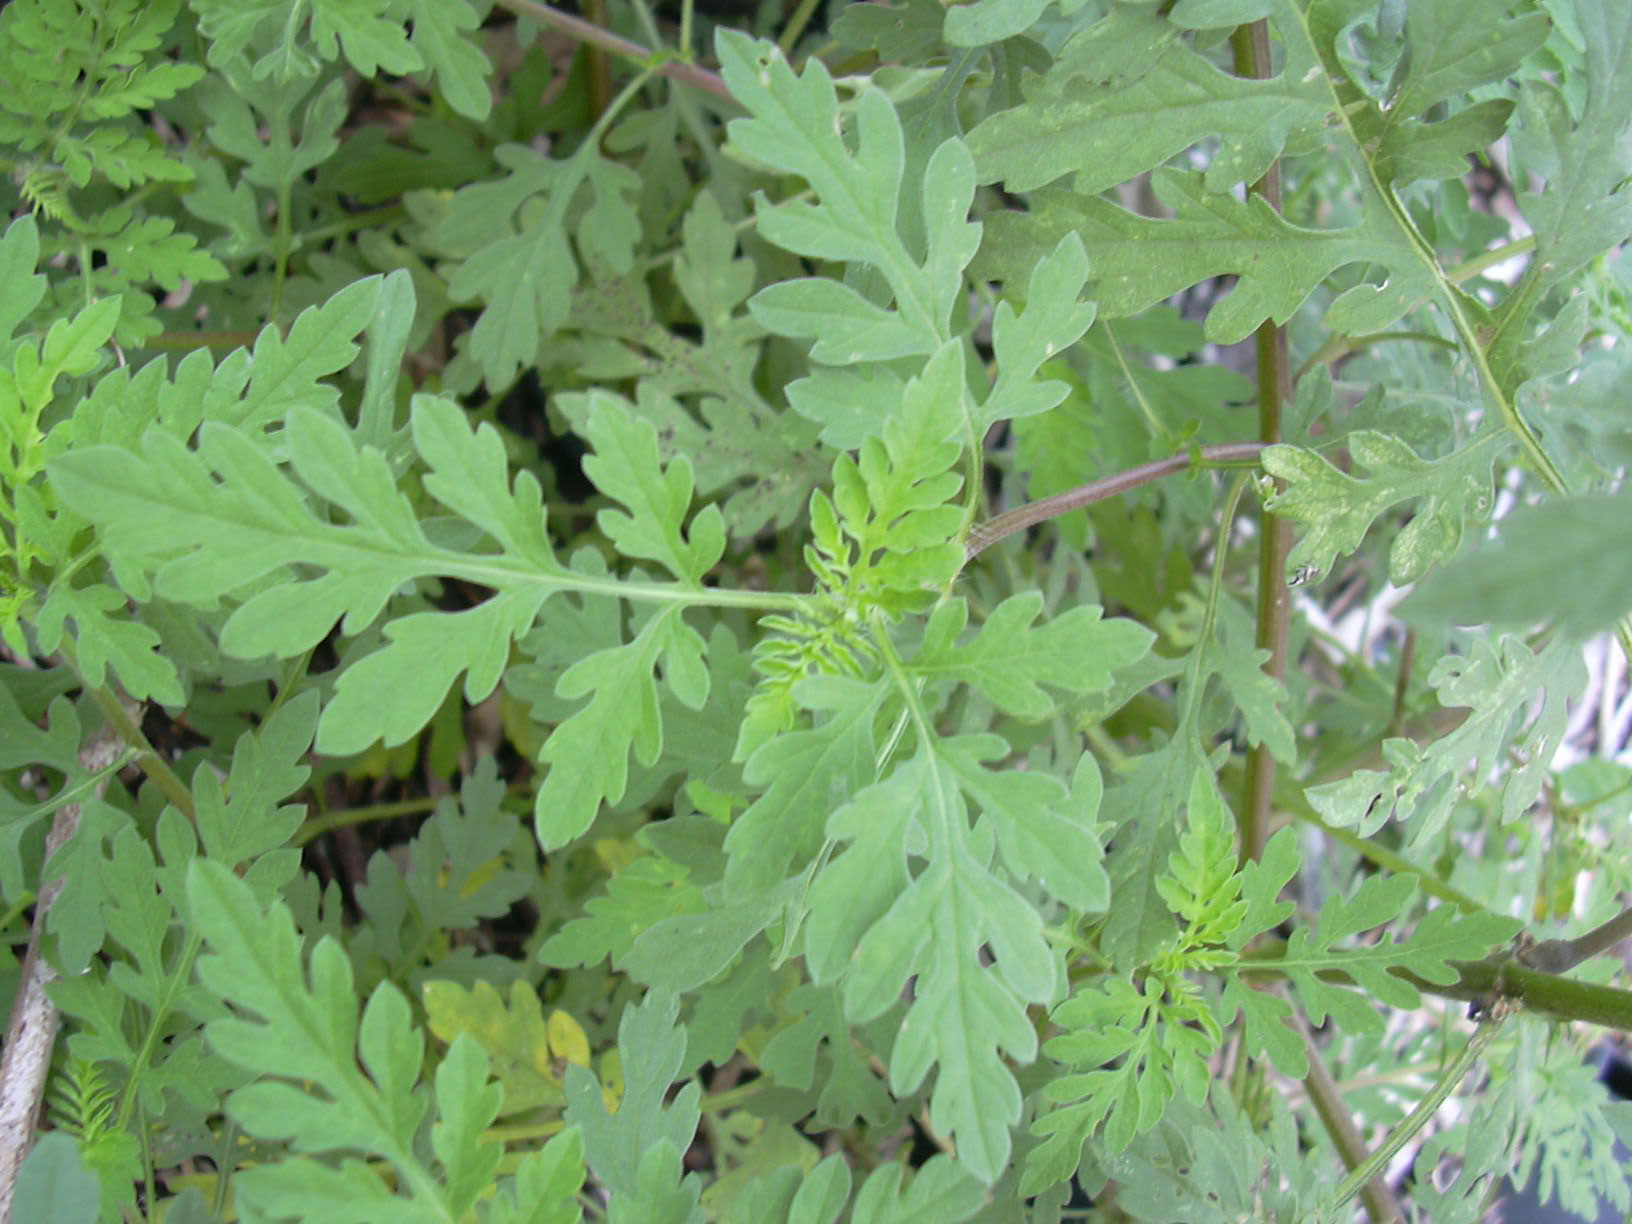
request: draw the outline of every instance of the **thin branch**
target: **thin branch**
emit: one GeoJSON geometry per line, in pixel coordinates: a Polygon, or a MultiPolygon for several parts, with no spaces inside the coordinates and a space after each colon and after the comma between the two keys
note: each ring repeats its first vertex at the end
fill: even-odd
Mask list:
{"type": "MultiPolygon", "coordinates": [[[[1142,465],[1012,509],[972,527],[965,541],[966,562],[1003,538],[1049,519],[1126,492],[1158,479],[1184,470],[1192,464],[1192,454],[1186,453],[1142,465]]],[[[1227,466],[1256,463],[1263,449],[1262,443],[1231,443],[1201,447],[1194,453],[1203,466],[1227,466]]]]}
{"type": "Polygon", "coordinates": [[[1592,957],[1609,951],[1623,940],[1632,936],[1632,906],[1591,931],[1572,939],[1542,941],[1520,949],[1516,957],[1526,965],[1543,972],[1556,974],[1565,972],[1592,957]]]}
{"type": "Polygon", "coordinates": [[[720,76],[681,59],[666,57],[667,53],[658,52],[622,38],[590,22],[533,0],[500,0],[503,6],[516,13],[527,16],[570,37],[644,68],[652,68],[657,74],[696,87],[728,101],[735,101],[720,76]]]}
{"type": "MultiPolygon", "coordinates": [[[[190,788],[178,776],[142,733],[136,718],[113,691],[104,687],[87,685],[87,691],[104,716],[113,732],[138,753],[135,763],[171,804],[191,822],[196,822],[195,806],[190,788]]],[[[77,669],[77,657],[68,660],[77,669]]]]}

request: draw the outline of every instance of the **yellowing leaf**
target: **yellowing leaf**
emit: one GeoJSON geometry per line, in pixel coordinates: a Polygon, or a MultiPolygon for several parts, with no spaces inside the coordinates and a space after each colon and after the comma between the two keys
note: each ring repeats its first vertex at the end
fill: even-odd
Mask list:
{"type": "Polygon", "coordinates": [[[558,1009],[551,1012],[546,1025],[550,1051],[556,1057],[580,1066],[589,1067],[590,1050],[587,1036],[578,1022],[570,1013],[558,1009]]]}
{"type": "MultiPolygon", "coordinates": [[[[563,1106],[566,1100],[559,1078],[553,1073],[551,1028],[544,1020],[538,999],[529,983],[513,981],[508,1005],[491,983],[478,982],[470,989],[450,981],[429,981],[423,987],[422,996],[431,1032],[449,1045],[461,1034],[470,1034],[485,1051],[504,1091],[503,1116],[512,1115],[536,1108],[563,1106]]],[[[553,1013],[550,1025],[564,1013],[553,1013]]]]}

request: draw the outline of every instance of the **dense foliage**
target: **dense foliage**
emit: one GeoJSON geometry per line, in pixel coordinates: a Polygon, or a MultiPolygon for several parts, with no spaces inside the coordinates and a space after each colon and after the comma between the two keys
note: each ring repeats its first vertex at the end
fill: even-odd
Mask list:
{"type": "Polygon", "coordinates": [[[27,995],[36,943],[60,1033],[13,1221],[753,1222],[1351,1219],[1476,1220],[1507,1175],[1580,1212],[1632,1200],[1611,1144],[1632,1126],[1582,1061],[1602,1028],[1632,1029],[1632,994],[1611,985],[1632,875],[1632,712],[1622,651],[1632,650],[1628,269],[1614,257],[1632,231],[1632,5],[1611,0],[926,0],[719,12],[594,0],[582,21],[523,0],[14,0],[0,9],[0,585],[0,886],[9,937],[4,997],[27,995]]]}

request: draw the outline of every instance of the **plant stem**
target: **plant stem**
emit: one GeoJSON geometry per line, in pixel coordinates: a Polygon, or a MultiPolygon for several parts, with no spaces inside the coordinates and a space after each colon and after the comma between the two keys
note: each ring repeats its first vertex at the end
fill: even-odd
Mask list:
{"type": "Polygon", "coordinates": [[[572,38],[603,49],[613,55],[643,67],[652,67],[657,74],[694,86],[728,101],[734,101],[729,90],[718,75],[679,59],[667,59],[655,64],[656,53],[580,18],[532,0],[500,0],[504,7],[532,18],[572,38]]]}
{"type": "MultiPolygon", "coordinates": [[[[175,773],[148,741],[118,695],[108,687],[86,683],[85,688],[111,728],[125,744],[136,751],[135,763],[171,804],[175,806],[191,823],[196,823],[195,807],[189,786],[175,773]]],[[[83,679],[76,650],[66,636],[58,650],[71,669],[83,679]]]]}
{"type": "MultiPolygon", "coordinates": [[[[1450,983],[1431,981],[1398,966],[1388,971],[1426,994],[1484,1005],[1495,999],[1542,1018],[1594,1024],[1624,1032],[1632,1032],[1632,991],[1590,983],[1528,968],[1505,952],[1481,961],[1449,961],[1457,979],[1450,983]]],[[[1267,937],[1254,945],[1240,968],[1252,975],[1280,975],[1276,964],[1285,942],[1267,937]]],[[[1340,969],[1319,971],[1320,979],[1350,986],[1354,981],[1340,969]]]]}
{"type": "MultiPolygon", "coordinates": [[[[610,70],[606,49],[594,43],[585,42],[585,47],[590,113],[597,118],[604,112],[612,97],[610,70]]],[[[585,19],[598,28],[603,28],[607,25],[606,0],[584,0],[583,6],[585,19]]]]}
{"type": "Polygon", "coordinates": [[[1503,1016],[1498,1012],[1482,1023],[1433,1088],[1390,1134],[1387,1140],[1339,1186],[1337,1205],[1341,1206],[1384,1169],[1391,1158],[1423,1127],[1460,1082],[1479,1055],[1494,1037],[1501,1026],[1503,1016]]]}
{"type": "Polygon", "coordinates": [[[1517,954],[1518,959],[1532,968],[1548,973],[1556,974],[1564,972],[1592,957],[1608,951],[1623,940],[1632,936],[1632,906],[1591,931],[1572,939],[1547,940],[1522,949],[1517,954]]]}
{"type": "MultiPolygon", "coordinates": [[[[1279,686],[1285,682],[1290,599],[1283,575],[1292,540],[1291,522],[1268,512],[1261,516],[1262,533],[1259,553],[1256,622],[1256,646],[1269,652],[1261,670],[1279,686]]],[[[1294,392],[1286,330],[1267,317],[1256,332],[1256,365],[1258,378],[1259,438],[1266,446],[1283,441],[1283,407],[1292,401],[1294,392]]],[[[1275,786],[1276,762],[1266,743],[1258,743],[1247,750],[1245,787],[1238,817],[1241,863],[1258,859],[1266,842],[1275,786]]],[[[1263,80],[1273,74],[1272,54],[1267,20],[1261,20],[1237,28],[1232,39],[1237,75],[1263,80]]],[[[1278,214],[1282,205],[1280,166],[1277,159],[1249,190],[1278,214]]]]}
{"type": "MultiPolygon", "coordinates": [[[[1296,810],[1297,817],[1353,851],[1363,858],[1393,874],[1407,874],[1415,877],[1425,893],[1452,904],[1467,913],[1489,912],[1484,905],[1449,884],[1433,873],[1370,839],[1358,836],[1350,830],[1328,824],[1305,803],[1296,810]]],[[[1283,791],[1283,802],[1287,797],[1283,791]]]]}
{"type": "MultiPolygon", "coordinates": [[[[1185,453],[1142,465],[1012,509],[972,527],[965,541],[966,562],[1005,537],[1052,518],[1131,490],[1165,476],[1182,471],[1191,465],[1193,454],[1185,453]]],[[[1194,455],[1204,466],[1232,466],[1256,463],[1264,444],[1255,443],[1232,443],[1200,447],[1194,455]]]]}
{"type": "MultiPolygon", "coordinates": [[[[1310,1070],[1302,1082],[1313,1106],[1345,1165],[1352,1172],[1365,1166],[1367,1157],[1364,1140],[1355,1125],[1301,1015],[1294,1012],[1295,1023],[1304,1042],[1310,1070]]],[[[1405,1217],[1393,1192],[1381,1176],[1372,1176],[1361,1185],[1358,1191],[1371,1220],[1402,1224],[1405,1217]]]]}
{"type": "Polygon", "coordinates": [[[778,45],[786,57],[791,58],[795,47],[806,28],[820,0],[800,0],[778,40],[778,45]]]}
{"type": "Polygon", "coordinates": [[[1482,253],[1445,272],[1447,280],[1455,285],[1478,275],[1488,268],[1533,251],[1536,246],[1536,237],[1532,234],[1482,253]]]}

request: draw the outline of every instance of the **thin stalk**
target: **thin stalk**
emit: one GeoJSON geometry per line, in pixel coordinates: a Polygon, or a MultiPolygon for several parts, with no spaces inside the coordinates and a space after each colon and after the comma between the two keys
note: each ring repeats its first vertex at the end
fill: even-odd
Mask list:
{"type": "Polygon", "coordinates": [[[791,58],[795,47],[807,27],[819,4],[819,0],[800,0],[797,6],[777,42],[784,55],[791,58]]]}
{"type": "Polygon", "coordinates": [[[1154,437],[1161,438],[1169,432],[1140,384],[1111,323],[1103,319],[1099,325],[1107,340],[1134,402],[1139,409],[1154,437]]]}
{"type": "Polygon", "coordinates": [[[1392,711],[1389,726],[1389,735],[1398,736],[1405,722],[1407,703],[1410,691],[1410,678],[1414,666],[1417,640],[1416,630],[1410,627],[1406,632],[1399,656],[1392,711]]]}
{"type": "Polygon", "coordinates": [[[656,74],[690,85],[728,101],[734,101],[728,88],[718,75],[678,58],[665,58],[659,53],[625,39],[587,21],[533,0],[500,0],[504,7],[515,13],[522,14],[582,42],[601,48],[613,55],[644,68],[651,68],[656,74]]]}
{"type": "Polygon", "coordinates": [[[1532,234],[1482,253],[1445,272],[1446,279],[1453,284],[1459,284],[1480,274],[1487,269],[1517,256],[1533,252],[1536,246],[1536,237],[1532,234]]]}
{"type": "Polygon", "coordinates": [[[1427,332],[1400,330],[1357,336],[1334,335],[1300,365],[1293,377],[1294,384],[1317,365],[1333,363],[1353,352],[1384,342],[1407,341],[1429,344],[1455,351],[1458,347],[1455,342],[1427,332]]]}
{"type": "Polygon", "coordinates": [[[1498,1011],[1479,1026],[1474,1035],[1436,1083],[1434,1087],[1390,1134],[1387,1140],[1365,1161],[1350,1174],[1339,1187],[1337,1205],[1345,1203],[1381,1172],[1397,1152],[1429,1121],[1433,1114],[1461,1081],[1479,1055],[1494,1037],[1501,1026],[1503,1016],[1498,1011]]]}
{"type": "Polygon", "coordinates": [[[1350,830],[1328,824],[1311,809],[1301,805],[1296,811],[1298,818],[1319,829],[1327,836],[1352,850],[1361,857],[1392,874],[1415,876],[1424,893],[1455,905],[1466,913],[1489,913],[1484,905],[1447,883],[1435,874],[1368,838],[1361,837],[1350,830]]]}
{"type": "Polygon", "coordinates": [[[965,539],[966,562],[1005,537],[1055,517],[1117,495],[1188,468],[1195,457],[1201,467],[1255,465],[1263,449],[1262,443],[1231,443],[1200,447],[1196,451],[1145,464],[1012,509],[976,525],[965,539]]]}
{"type": "MultiPolygon", "coordinates": [[[[136,751],[135,762],[170,804],[174,805],[190,822],[196,822],[195,807],[189,786],[181,780],[148,741],[137,723],[114,692],[106,687],[86,684],[86,689],[111,729],[123,743],[136,751]]],[[[83,677],[73,645],[65,637],[58,651],[72,669],[83,677]]]]}
{"type": "Polygon", "coordinates": [[[377,804],[325,813],[303,822],[290,840],[290,846],[299,847],[338,829],[406,815],[415,815],[432,811],[438,802],[437,798],[425,797],[377,804]]]}
{"type": "MultiPolygon", "coordinates": [[[[585,47],[590,113],[598,118],[605,110],[612,98],[610,67],[606,49],[593,43],[584,43],[585,47]]],[[[584,18],[597,27],[605,28],[607,24],[606,0],[584,0],[584,18]]]]}

